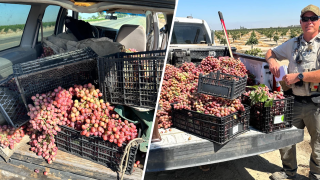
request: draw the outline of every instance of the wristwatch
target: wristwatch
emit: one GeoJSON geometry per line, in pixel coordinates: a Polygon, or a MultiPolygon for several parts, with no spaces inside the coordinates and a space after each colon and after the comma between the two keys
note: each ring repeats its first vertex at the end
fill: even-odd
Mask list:
{"type": "Polygon", "coordinates": [[[298,78],[301,80],[299,81],[303,81],[304,76],[303,75],[301,72],[298,76],[298,78]]]}
{"type": "Polygon", "coordinates": [[[303,86],[303,77],[304,77],[302,73],[301,73],[297,76],[299,77],[297,78],[301,80],[295,83],[296,86],[301,86],[299,87],[303,86]]]}

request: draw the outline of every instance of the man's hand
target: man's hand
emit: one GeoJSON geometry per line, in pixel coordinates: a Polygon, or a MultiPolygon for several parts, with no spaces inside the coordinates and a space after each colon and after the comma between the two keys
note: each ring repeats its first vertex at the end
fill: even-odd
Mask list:
{"type": "Polygon", "coordinates": [[[272,61],[270,61],[269,65],[269,69],[272,74],[276,77],[278,77],[276,78],[280,77],[280,73],[279,69],[280,67],[279,63],[274,60],[272,61]]]}
{"type": "Polygon", "coordinates": [[[292,74],[288,74],[284,76],[282,80],[285,82],[286,82],[287,85],[295,84],[297,82],[301,80],[298,78],[299,73],[294,73],[292,74]]]}

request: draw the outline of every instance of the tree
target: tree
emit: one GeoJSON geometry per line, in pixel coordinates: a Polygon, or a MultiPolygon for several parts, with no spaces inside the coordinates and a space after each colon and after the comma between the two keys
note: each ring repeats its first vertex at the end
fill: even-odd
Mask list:
{"type": "Polygon", "coordinates": [[[281,34],[283,40],[283,36],[286,36],[286,31],[283,31],[281,34]]]}
{"type": "Polygon", "coordinates": [[[97,19],[97,17],[93,15],[92,14],[92,19],[97,19]]]}
{"type": "Polygon", "coordinates": [[[273,37],[273,35],[270,31],[266,36],[267,36],[268,39],[269,37],[271,42],[271,38],[273,37]]]}
{"type": "Polygon", "coordinates": [[[290,38],[293,38],[297,36],[295,32],[291,30],[291,33],[290,38]]]}
{"type": "Polygon", "coordinates": [[[240,37],[239,34],[235,34],[235,32],[232,36],[233,40],[234,43],[234,40],[240,39],[238,38],[240,37]]]}
{"type": "Polygon", "coordinates": [[[256,37],[256,35],[254,31],[251,33],[252,38],[253,37],[256,37]]]}
{"type": "Polygon", "coordinates": [[[247,50],[246,49],[245,54],[248,54],[254,56],[259,56],[257,55],[262,56],[258,54],[263,52],[262,51],[260,48],[253,48],[255,49],[247,50]]]}
{"type": "Polygon", "coordinates": [[[226,43],[227,45],[227,42],[225,38],[221,38],[223,39],[220,39],[220,44],[224,44],[224,47],[226,43]]]}
{"type": "Polygon", "coordinates": [[[256,38],[252,36],[251,36],[248,41],[247,41],[245,45],[251,45],[251,49],[253,49],[253,45],[259,44],[258,43],[258,42],[257,38],[256,38]]]}
{"type": "Polygon", "coordinates": [[[221,37],[220,34],[216,33],[216,36],[219,41],[220,41],[221,37]]]}
{"type": "Polygon", "coordinates": [[[276,43],[277,45],[277,41],[279,40],[279,38],[276,34],[273,38],[273,39],[276,43]]]}
{"type": "Polygon", "coordinates": [[[78,18],[80,20],[82,20],[82,16],[79,15],[78,18]]]}

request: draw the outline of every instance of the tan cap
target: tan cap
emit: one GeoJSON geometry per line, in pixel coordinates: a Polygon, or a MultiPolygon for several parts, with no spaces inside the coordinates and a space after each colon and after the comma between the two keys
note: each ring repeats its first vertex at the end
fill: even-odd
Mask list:
{"type": "Polygon", "coordinates": [[[314,13],[318,16],[320,16],[320,11],[319,7],[318,7],[314,5],[311,4],[309,5],[302,10],[301,12],[301,16],[305,13],[309,11],[313,12],[314,13]]]}

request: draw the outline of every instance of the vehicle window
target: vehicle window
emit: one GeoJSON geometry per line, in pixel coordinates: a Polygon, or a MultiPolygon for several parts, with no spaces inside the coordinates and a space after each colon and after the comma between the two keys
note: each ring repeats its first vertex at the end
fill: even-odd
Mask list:
{"type": "MultiPolygon", "coordinates": [[[[47,37],[52,35],[53,33],[54,35],[54,31],[57,18],[60,8],[60,6],[50,5],[46,8],[42,21],[43,23],[43,37],[47,37]]],[[[41,30],[39,27],[38,41],[41,41],[41,30]]]]}
{"type": "Polygon", "coordinates": [[[160,30],[163,26],[164,28],[165,23],[166,25],[166,19],[165,21],[164,14],[162,13],[158,13],[157,16],[158,16],[159,28],[160,30]]]}
{"type": "Polygon", "coordinates": [[[201,41],[205,41],[207,44],[209,40],[209,37],[207,33],[203,24],[187,23],[183,23],[175,22],[172,34],[171,44],[200,44],[201,41]]]}
{"type": "Polygon", "coordinates": [[[21,39],[23,33],[24,27],[26,23],[31,7],[30,5],[11,4],[5,3],[0,3],[1,14],[0,17],[0,51],[3,50],[20,45],[21,39]]]}
{"type": "Polygon", "coordinates": [[[98,13],[79,13],[78,19],[83,20],[89,23],[94,26],[97,26],[106,27],[118,30],[123,24],[140,25],[144,27],[146,30],[146,19],[145,14],[141,14],[121,13],[112,13],[114,14],[112,15],[117,17],[117,19],[106,19],[107,16],[111,16],[112,14],[104,12],[98,13]]]}

